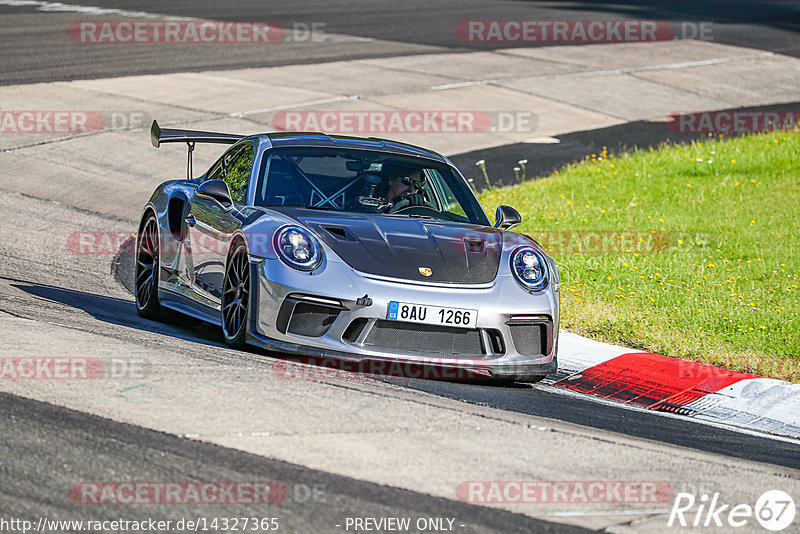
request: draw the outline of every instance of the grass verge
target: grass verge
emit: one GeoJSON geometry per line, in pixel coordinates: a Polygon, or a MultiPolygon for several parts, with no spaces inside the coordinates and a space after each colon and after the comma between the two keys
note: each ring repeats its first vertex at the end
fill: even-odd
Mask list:
{"type": "Polygon", "coordinates": [[[558,263],[562,284],[562,328],[587,336],[644,350],[800,383],[800,177],[800,132],[781,132],[671,146],[610,156],[605,153],[587,155],[585,161],[567,166],[548,178],[481,193],[481,201],[491,214],[500,203],[515,206],[524,217],[519,231],[537,239],[558,263]]]}

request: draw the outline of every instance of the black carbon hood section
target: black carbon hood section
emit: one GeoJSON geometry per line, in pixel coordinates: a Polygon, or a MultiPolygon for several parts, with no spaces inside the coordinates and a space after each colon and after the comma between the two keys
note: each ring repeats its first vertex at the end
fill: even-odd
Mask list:
{"type": "Polygon", "coordinates": [[[460,284],[475,284],[492,282],[497,275],[502,249],[502,233],[495,228],[452,222],[395,216],[312,210],[299,208],[270,207],[296,220],[311,230],[353,268],[364,273],[407,280],[460,284]],[[424,276],[421,271],[430,272],[430,276],[424,276]]]}

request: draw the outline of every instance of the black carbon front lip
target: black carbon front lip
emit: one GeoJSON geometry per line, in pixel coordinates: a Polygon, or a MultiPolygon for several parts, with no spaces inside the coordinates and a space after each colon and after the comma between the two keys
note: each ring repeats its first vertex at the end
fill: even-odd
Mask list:
{"type": "Polygon", "coordinates": [[[542,364],[521,363],[517,362],[500,363],[495,360],[472,360],[468,363],[439,362],[435,359],[413,360],[379,354],[357,354],[331,349],[324,349],[276,340],[251,331],[248,335],[248,342],[261,348],[303,358],[296,363],[337,369],[342,372],[393,378],[427,378],[445,380],[497,380],[532,381],[557,371],[557,359],[555,354],[550,362],[542,364]]]}

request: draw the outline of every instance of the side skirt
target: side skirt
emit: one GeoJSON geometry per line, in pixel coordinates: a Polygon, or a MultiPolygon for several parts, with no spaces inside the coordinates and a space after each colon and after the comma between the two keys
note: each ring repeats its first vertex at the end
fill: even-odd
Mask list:
{"type": "Polygon", "coordinates": [[[159,288],[158,293],[159,302],[164,307],[221,327],[221,321],[219,311],[199,303],[183,295],[161,288],[159,288]]]}

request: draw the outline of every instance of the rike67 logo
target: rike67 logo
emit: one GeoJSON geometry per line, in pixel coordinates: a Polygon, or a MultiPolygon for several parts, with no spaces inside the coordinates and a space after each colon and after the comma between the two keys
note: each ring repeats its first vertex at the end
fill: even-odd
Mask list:
{"type": "Polygon", "coordinates": [[[712,495],[704,494],[697,498],[692,493],[678,493],[668,520],[668,526],[693,527],[718,527],[739,528],[753,524],[753,518],[764,528],[770,531],[781,531],[792,525],[796,514],[795,502],[789,494],[780,490],[770,490],[761,495],[753,507],[749,504],[738,504],[734,505],[722,502],[718,491],[712,495]]]}

